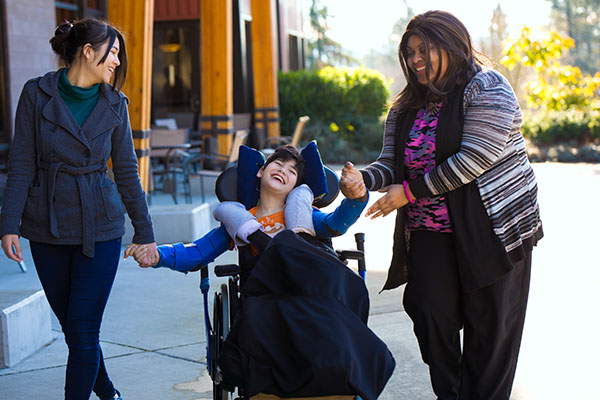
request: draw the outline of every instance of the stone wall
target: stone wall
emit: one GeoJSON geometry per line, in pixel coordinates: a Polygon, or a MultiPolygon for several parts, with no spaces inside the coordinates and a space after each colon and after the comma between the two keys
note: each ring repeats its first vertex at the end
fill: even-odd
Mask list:
{"type": "Polygon", "coordinates": [[[55,28],[55,6],[53,0],[5,0],[6,32],[6,44],[8,56],[7,68],[9,77],[8,85],[10,112],[12,124],[14,124],[14,118],[20,94],[24,84],[30,79],[44,74],[57,67],[56,59],[48,41],[53,35],[55,28]]]}

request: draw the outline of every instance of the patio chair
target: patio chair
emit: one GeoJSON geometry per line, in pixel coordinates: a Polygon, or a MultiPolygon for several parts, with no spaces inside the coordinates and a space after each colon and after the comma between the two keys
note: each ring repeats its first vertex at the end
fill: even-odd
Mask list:
{"type": "Polygon", "coordinates": [[[165,128],[173,130],[178,129],[176,120],[173,118],[157,118],[156,120],[155,118],[155,123],[156,127],[165,128]]]}
{"type": "Polygon", "coordinates": [[[249,132],[246,128],[235,132],[231,147],[228,155],[216,153],[205,153],[197,152],[177,151],[174,159],[170,166],[170,172],[172,176],[174,199],[177,205],[176,195],[177,195],[176,184],[178,175],[182,175],[183,187],[183,193],[187,204],[192,202],[190,183],[190,177],[199,177],[202,200],[205,203],[205,198],[204,177],[218,177],[221,172],[235,163],[238,157],[240,145],[245,144],[249,132]],[[207,169],[208,165],[213,169],[207,169]]]}
{"type": "Polygon", "coordinates": [[[155,128],[150,131],[150,162],[151,160],[150,177],[150,194],[154,191],[156,183],[156,178],[160,177],[162,182],[162,191],[169,192],[173,195],[173,184],[169,177],[170,164],[173,162],[173,158],[177,150],[181,150],[189,148],[188,139],[188,129],[177,129],[155,128]]]}
{"type": "Polygon", "coordinates": [[[305,115],[300,117],[299,118],[293,134],[292,136],[287,136],[269,137],[266,139],[261,152],[267,157],[273,153],[276,148],[284,144],[290,144],[298,149],[300,141],[302,137],[303,131],[306,124],[310,119],[310,117],[305,115]]]}

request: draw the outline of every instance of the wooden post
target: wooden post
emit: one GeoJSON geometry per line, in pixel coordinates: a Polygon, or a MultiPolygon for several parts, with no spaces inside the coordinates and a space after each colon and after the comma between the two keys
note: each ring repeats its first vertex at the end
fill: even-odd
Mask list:
{"type": "Polygon", "coordinates": [[[129,112],[134,144],[138,161],[139,174],[143,189],[148,193],[149,183],[149,171],[151,96],[153,23],[154,5],[154,0],[138,0],[134,1],[108,0],[108,20],[123,34],[127,50],[128,62],[128,70],[126,83],[122,90],[129,99],[129,112]]]}
{"type": "Polygon", "coordinates": [[[269,0],[252,0],[251,5],[252,20],[251,24],[254,90],[255,122],[257,130],[263,130],[268,137],[280,136],[278,89],[277,79],[278,63],[277,33],[276,24],[277,18],[275,1],[269,0]]]}
{"type": "Polygon", "coordinates": [[[233,133],[233,35],[232,2],[228,0],[200,0],[201,6],[200,12],[201,18],[201,128],[203,139],[207,137],[217,137],[218,152],[225,155],[229,155],[232,143],[233,133]]]}

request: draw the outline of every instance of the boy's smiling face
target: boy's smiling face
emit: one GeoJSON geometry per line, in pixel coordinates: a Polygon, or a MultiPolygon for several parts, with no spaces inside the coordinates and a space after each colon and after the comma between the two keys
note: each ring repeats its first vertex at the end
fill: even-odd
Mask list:
{"type": "Polygon", "coordinates": [[[288,160],[276,159],[258,171],[257,177],[261,179],[260,187],[261,191],[265,190],[269,190],[279,194],[283,194],[286,196],[296,185],[298,177],[298,172],[295,160],[291,159],[288,160]]]}

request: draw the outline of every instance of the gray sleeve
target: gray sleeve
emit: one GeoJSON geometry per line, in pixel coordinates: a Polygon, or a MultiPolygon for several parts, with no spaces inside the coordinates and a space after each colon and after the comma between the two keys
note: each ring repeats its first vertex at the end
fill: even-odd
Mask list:
{"type": "Polygon", "coordinates": [[[121,106],[120,115],[122,122],[114,131],[111,138],[111,157],[113,165],[113,170],[118,190],[125,207],[130,218],[135,231],[132,242],[142,244],[155,242],[154,238],[151,218],[149,213],[145,195],[139,178],[137,158],[135,152],[127,107],[127,102],[124,97],[121,106]]]}
{"type": "Polygon", "coordinates": [[[385,124],[382,150],[377,160],[360,171],[366,186],[371,191],[378,190],[395,182],[396,155],[395,142],[395,129],[398,115],[395,110],[390,109],[387,116],[385,124]]]}
{"type": "Polygon", "coordinates": [[[23,211],[30,191],[34,179],[36,170],[35,132],[36,132],[36,109],[34,99],[37,83],[30,82],[25,85],[19,100],[15,120],[15,131],[9,155],[7,181],[3,196],[4,201],[0,218],[0,235],[11,234],[20,234],[19,228],[23,211]]]}

